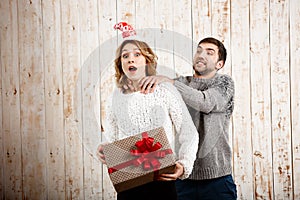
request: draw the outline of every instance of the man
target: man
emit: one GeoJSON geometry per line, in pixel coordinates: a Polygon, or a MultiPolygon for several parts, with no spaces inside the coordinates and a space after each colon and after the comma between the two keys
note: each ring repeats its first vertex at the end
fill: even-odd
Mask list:
{"type": "Polygon", "coordinates": [[[196,52],[193,59],[193,66],[194,72],[193,76],[183,77],[182,76],[173,80],[164,76],[151,76],[143,78],[140,82],[142,92],[146,93],[154,91],[156,85],[162,82],[170,82],[176,86],[188,107],[199,134],[199,145],[196,159],[193,170],[188,179],[176,181],[176,186],[178,193],[179,199],[186,200],[201,199],[222,200],[237,199],[236,186],[232,177],[232,167],[231,162],[232,154],[229,139],[229,130],[230,118],[233,112],[234,94],[234,82],[230,76],[219,74],[218,70],[224,66],[227,54],[225,47],[220,41],[214,38],[205,38],[199,42],[196,52]]]}

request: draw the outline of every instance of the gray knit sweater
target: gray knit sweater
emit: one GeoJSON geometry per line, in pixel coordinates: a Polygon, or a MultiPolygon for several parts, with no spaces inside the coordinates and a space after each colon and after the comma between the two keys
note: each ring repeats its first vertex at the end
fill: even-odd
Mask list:
{"type": "Polygon", "coordinates": [[[184,100],[187,105],[194,122],[198,130],[199,136],[199,146],[196,159],[193,170],[189,178],[196,180],[212,179],[230,174],[232,173],[231,158],[232,154],[229,142],[229,128],[230,118],[232,114],[234,105],[234,83],[231,77],[227,75],[222,75],[217,73],[212,79],[203,79],[191,77],[180,77],[176,79],[174,84],[181,94],[184,100]]]}

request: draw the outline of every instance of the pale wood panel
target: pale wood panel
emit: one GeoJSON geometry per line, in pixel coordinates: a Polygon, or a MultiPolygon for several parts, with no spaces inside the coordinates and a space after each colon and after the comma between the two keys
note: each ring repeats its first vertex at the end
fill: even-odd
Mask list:
{"type": "Polygon", "coordinates": [[[251,120],[253,147],[253,169],[254,199],[274,199],[273,194],[272,151],[271,116],[271,107],[270,74],[271,68],[270,64],[269,23],[269,5],[268,1],[263,1],[259,2],[252,0],[254,1],[250,1],[250,45],[251,81],[251,114],[252,120],[251,120]]]}
{"type": "Polygon", "coordinates": [[[212,17],[211,22],[212,26],[211,31],[212,29],[212,36],[219,39],[219,40],[223,42],[225,46],[229,46],[230,44],[229,38],[230,30],[230,1],[228,0],[215,0],[211,2],[211,9],[212,9],[211,13],[212,17]]]}
{"type": "MultiPolygon", "coordinates": [[[[113,61],[115,57],[115,52],[117,48],[117,31],[112,28],[117,22],[116,15],[117,17],[116,8],[116,1],[112,1],[100,0],[99,7],[99,30],[100,46],[99,50],[100,54],[100,83],[100,96],[99,96],[101,104],[101,121],[105,120],[105,108],[107,99],[113,90],[115,85],[113,61]]],[[[105,200],[116,199],[116,193],[114,189],[108,174],[106,165],[102,165],[102,199],[105,200]]],[[[106,136],[101,133],[102,141],[106,142],[106,136]]]]}
{"type": "Polygon", "coordinates": [[[293,181],[294,195],[294,199],[300,199],[300,139],[300,90],[299,82],[300,72],[300,34],[299,36],[300,30],[300,21],[294,19],[300,19],[300,1],[292,0],[294,1],[290,1],[290,56],[291,60],[290,64],[291,84],[291,107],[292,129],[292,147],[293,169],[292,167],[293,173],[293,181]]]}
{"type": "MultiPolygon", "coordinates": [[[[192,0],[192,6],[191,4],[192,10],[192,16],[191,14],[192,20],[193,32],[192,32],[194,43],[195,41],[197,45],[201,39],[211,36],[212,32],[212,27],[211,23],[212,19],[211,10],[211,0],[192,0]]],[[[196,48],[197,47],[193,47],[193,55],[196,48]]]]}
{"type": "Polygon", "coordinates": [[[136,29],[137,34],[136,39],[146,42],[158,57],[159,62],[160,58],[156,51],[156,47],[155,32],[157,32],[157,30],[155,26],[155,1],[153,0],[136,0],[135,3],[135,17],[136,19],[134,28],[136,29]]]}
{"type": "Polygon", "coordinates": [[[274,195],[275,199],[292,199],[293,197],[292,179],[291,146],[291,139],[290,96],[289,59],[289,1],[278,1],[270,0],[270,43],[271,49],[270,53],[271,57],[271,95],[272,100],[271,104],[272,108],[272,131],[273,161],[274,183],[274,195]]]}
{"type": "MultiPolygon", "coordinates": [[[[136,20],[135,5],[135,0],[127,0],[125,1],[117,1],[116,6],[116,11],[117,21],[116,23],[122,22],[126,22],[134,27],[135,27],[136,20]]],[[[119,45],[123,42],[123,38],[121,36],[122,32],[118,30],[117,32],[119,37],[118,38],[118,45],[119,45]]],[[[110,28],[109,26],[108,28],[110,28]]]]}
{"type": "Polygon", "coordinates": [[[233,132],[234,141],[233,145],[234,173],[239,199],[253,199],[253,195],[252,156],[251,124],[250,101],[250,83],[249,76],[250,78],[249,47],[249,2],[245,1],[231,1],[231,39],[232,37],[231,46],[231,52],[230,52],[232,59],[232,75],[235,82],[235,110],[233,114],[233,126],[234,134],[233,132]]]}
{"type": "Polygon", "coordinates": [[[100,173],[102,168],[95,156],[97,144],[100,144],[100,139],[96,136],[99,131],[98,126],[94,110],[100,111],[100,103],[95,105],[93,99],[100,72],[99,63],[99,56],[93,56],[93,51],[99,47],[98,20],[98,0],[85,1],[81,0],[79,8],[80,17],[79,21],[80,37],[80,58],[81,68],[76,87],[77,89],[82,88],[82,98],[78,99],[82,104],[82,115],[80,120],[82,120],[82,133],[78,135],[81,137],[84,149],[83,159],[84,171],[84,199],[102,199],[102,177],[100,173]],[[81,87],[80,87],[79,83],[81,83],[81,87]]]}
{"type": "Polygon", "coordinates": [[[1,172],[0,195],[0,199],[22,199],[22,169],[21,160],[22,154],[21,146],[22,144],[20,126],[20,99],[19,76],[18,43],[18,18],[17,1],[0,1],[0,11],[4,17],[0,17],[0,28],[1,32],[0,41],[1,78],[0,83],[2,90],[0,94],[2,98],[0,101],[1,105],[0,128],[1,129],[0,140],[1,144],[3,144],[0,155],[1,157],[1,166],[0,168],[1,172]]]}
{"type": "Polygon", "coordinates": [[[83,146],[79,134],[82,134],[82,106],[80,102],[81,98],[81,89],[76,88],[76,83],[80,74],[80,35],[78,1],[64,1],[61,5],[61,17],[62,23],[61,27],[62,53],[63,79],[63,88],[64,122],[65,160],[66,182],[66,199],[84,199],[83,172],[83,146]]]}
{"type": "Polygon", "coordinates": [[[191,4],[191,8],[192,38],[193,42],[192,49],[192,60],[193,58],[196,50],[199,42],[200,42],[200,40],[206,37],[210,37],[211,35],[211,0],[200,0],[202,1],[196,0],[192,0],[191,4]]]}
{"type": "MultiPolygon", "coordinates": [[[[101,104],[101,110],[100,121],[102,122],[105,118],[105,109],[107,97],[109,96],[115,85],[114,73],[114,60],[117,47],[117,36],[118,32],[113,28],[116,23],[118,23],[116,17],[117,16],[116,11],[116,1],[112,1],[100,0],[99,5],[99,39],[100,43],[99,52],[100,62],[99,60],[100,68],[100,79],[99,83],[100,93],[99,97],[101,104]]],[[[106,141],[105,135],[101,135],[102,141],[106,141]]],[[[101,122],[101,129],[103,129],[102,124],[101,122]]],[[[104,169],[105,171],[108,169],[104,169]]]]}
{"type": "Polygon", "coordinates": [[[173,11],[174,15],[173,20],[174,27],[173,28],[174,33],[174,37],[173,41],[169,40],[170,43],[174,42],[174,66],[176,74],[187,76],[187,75],[191,76],[193,72],[192,64],[193,54],[192,50],[194,45],[192,39],[192,33],[191,4],[192,2],[189,0],[185,0],[183,1],[179,1],[173,2],[177,5],[173,7],[173,11]]]}
{"type": "Polygon", "coordinates": [[[212,28],[212,32],[211,36],[216,38],[222,42],[223,42],[228,54],[226,61],[226,65],[218,72],[226,74],[231,75],[231,53],[230,55],[231,49],[231,45],[230,30],[231,26],[230,21],[230,1],[228,0],[216,0],[212,1],[212,22],[211,20],[212,28]]]}
{"type": "Polygon", "coordinates": [[[155,4],[154,0],[136,0],[136,9],[135,7],[136,13],[136,18],[135,27],[134,27],[137,31],[137,38],[142,40],[146,42],[153,49],[151,50],[155,50],[155,4]]]}
{"type": "Polygon", "coordinates": [[[158,53],[158,62],[157,73],[163,75],[165,75],[171,78],[175,77],[176,76],[174,66],[174,56],[172,50],[174,48],[173,41],[173,35],[169,33],[172,32],[174,27],[173,20],[173,11],[174,1],[172,0],[163,0],[165,1],[154,0],[155,18],[155,27],[160,29],[160,32],[156,32],[155,35],[155,40],[156,46],[155,51],[157,55],[158,53]]]}
{"type": "Polygon", "coordinates": [[[157,28],[155,25],[155,1],[153,0],[136,0],[135,5],[135,13],[136,17],[135,28],[137,32],[137,36],[136,38],[145,42],[146,42],[158,57],[159,62],[160,58],[156,51],[156,47],[155,32],[157,32],[157,28]]]}
{"type": "Polygon", "coordinates": [[[45,130],[45,106],[44,83],[44,76],[42,42],[42,22],[41,1],[18,1],[19,40],[19,52],[20,74],[20,90],[21,112],[22,151],[22,155],[23,185],[23,194],[22,198],[41,199],[45,198],[47,195],[47,174],[46,170],[47,161],[46,157],[47,151],[46,147],[47,145],[45,130]]]}
{"type": "MultiPolygon", "coordinates": [[[[228,51],[228,59],[225,67],[221,72],[232,74],[236,84],[236,104],[233,118],[234,170],[235,179],[238,186],[239,199],[300,199],[299,164],[300,157],[299,120],[299,87],[297,81],[300,73],[298,68],[299,62],[299,2],[294,0],[286,1],[252,1],[247,2],[226,0],[176,1],[171,0],[163,1],[148,0],[114,1],[99,0],[72,2],[56,0],[52,1],[0,1],[0,9],[3,16],[0,20],[1,71],[0,86],[1,133],[0,137],[1,147],[0,188],[0,199],[18,199],[22,198],[39,199],[115,199],[116,195],[107,174],[107,168],[94,158],[89,131],[94,131],[94,112],[100,130],[100,118],[106,114],[103,107],[115,84],[114,77],[113,60],[118,40],[122,39],[112,27],[116,23],[122,20],[131,23],[136,29],[153,28],[161,28],[161,30],[176,31],[197,43],[201,39],[208,36],[214,36],[223,40],[228,51]],[[81,70],[89,63],[87,73],[81,70]],[[100,55],[90,60],[89,56],[94,54],[100,55]],[[92,65],[100,62],[100,69],[92,65]],[[24,180],[22,186],[22,172],[24,180]],[[91,110],[91,115],[86,114],[91,110]]],[[[164,47],[156,50],[160,65],[170,67],[163,72],[169,74],[179,69],[180,73],[185,73],[180,69],[178,60],[170,50],[176,50],[174,40],[166,31],[156,34],[144,32],[143,38],[148,38],[154,47],[164,47]]],[[[104,142],[105,137],[99,133],[104,142]]]]}
{"type": "Polygon", "coordinates": [[[48,199],[65,199],[65,168],[64,163],[65,159],[64,154],[64,136],[63,109],[63,105],[62,64],[62,58],[61,39],[60,35],[61,31],[61,23],[60,0],[51,1],[42,1],[43,23],[43,46],[44,54],[45,80],[45,126],[47,141],[47,188],[48,186],[47,195],[48,199]]]}

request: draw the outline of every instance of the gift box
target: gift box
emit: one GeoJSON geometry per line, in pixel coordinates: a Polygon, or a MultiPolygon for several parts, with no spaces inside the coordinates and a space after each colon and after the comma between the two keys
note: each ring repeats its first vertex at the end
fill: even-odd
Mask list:
{"type": "Polygon", "coordinates": [[[108,169],[108,173],[116,191],[121,192],[156,180],[158,175],[165,173],[173,173],[175,168],[175,158],[164,130],[161,126],[160,128],[155,129],[132,136],[127,138],[103,145],[103,151],[108,169]]]}

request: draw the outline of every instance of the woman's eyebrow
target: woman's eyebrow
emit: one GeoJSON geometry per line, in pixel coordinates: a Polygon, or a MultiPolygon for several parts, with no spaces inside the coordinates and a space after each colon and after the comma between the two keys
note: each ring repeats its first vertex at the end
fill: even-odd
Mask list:
{"type": "Polygon", "coordinates": [[[132,50],[124,49],[123,48],[122,52],[127,51],[140,51],[140,49],[138,48],[136,48],[132,50]]]}

